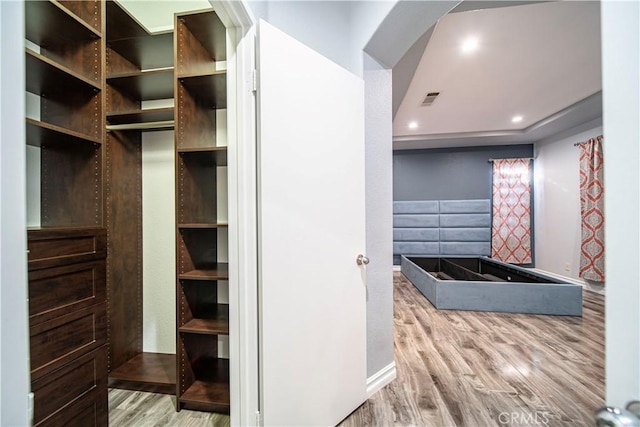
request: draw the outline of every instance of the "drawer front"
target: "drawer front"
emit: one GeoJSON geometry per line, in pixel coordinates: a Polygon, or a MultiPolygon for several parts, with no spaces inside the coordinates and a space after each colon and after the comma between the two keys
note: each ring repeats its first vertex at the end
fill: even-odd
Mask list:
{"type": "Polygon", "coordinates": [[[92,228],[88,229],[52,229],[32,230],[28,231],[28,262],[29,270],[33,270],[55,266],[104,258],[106,257],[106,230],[102,228],[92,228]]]}
{"type": "Polygon", "coordinates": [[[78,358],[72,362],[32,382],[32,390],[34,394],[34,426],[92,426],[107,425],[108,417],[108,400],[106,360],[106,346],[102,346],[96,350],[78,358]]]}
{"type": "Polygon", "coordinates": [[[106,263],[102,260],[32,271],[29,274],[29,304],[30,324],[34,325],[53,318],[99,303],[105,302],[106,286],[106,263]]]}
{"type": "Polygon", "coordinates": [[[51,320],[30,326],[31,374],[33,380],[60,367],[78,357],[89,352],[106,343],[106,307],[104,302],[51,320]]]}

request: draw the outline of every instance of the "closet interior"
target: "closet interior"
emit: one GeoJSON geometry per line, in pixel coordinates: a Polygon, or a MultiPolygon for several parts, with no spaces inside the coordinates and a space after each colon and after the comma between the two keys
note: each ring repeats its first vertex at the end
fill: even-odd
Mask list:
{"type": "Polygon", "coordinates": [[[230,409],[228,343],[229,332],[226,113],[226,30],[213,10],[175,13],[173,32],[151,33],[115,1],[49,1],[26,1],[27,137],[29,222],[28,239],[32,388],[35,394],[35,425],[93,419],[95,424],[107,424],[107,386],[177,395],[177,410],[184,408],[228,413],[230,409]]]}

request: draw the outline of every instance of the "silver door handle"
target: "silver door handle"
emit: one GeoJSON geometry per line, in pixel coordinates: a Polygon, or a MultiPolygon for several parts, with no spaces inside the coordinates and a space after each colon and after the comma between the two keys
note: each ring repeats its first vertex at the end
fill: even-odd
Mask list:
{"type": "Polygon", "coordinates": [[[596,427],[640,427],[640,418],[628,410],[607,406],[605,406],[597,411],[595,415],[596,427]]]}
{"type": "Polygon", "coordinates": [[[369,258],[361,254],[359,254],[356,261],[357,263],[357,265],[365,265],[369,264],[370,261],[369,258]]]}

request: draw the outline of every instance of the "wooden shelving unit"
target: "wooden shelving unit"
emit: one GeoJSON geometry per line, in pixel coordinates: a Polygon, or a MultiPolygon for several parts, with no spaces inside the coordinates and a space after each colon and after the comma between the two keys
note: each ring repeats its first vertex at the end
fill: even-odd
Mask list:
{"type": "Polygon", "coordinates": [[[225,223],[219,223],[219,209],[217,197],[218,168],[227,165],[227,149],[216,142],[216,110],[227,107],[226,71],[217,69],[217,62],[226,60],[226,35],[224,27],[215,13],[210,11],[176,15],[175,28],[176,59],[175,64],[175,106],[176,169],[177,287],[177,392],[178,410],[184,408],[228,413],[230,409],[229,392],[229,361],[218,353],[218,339],[229,334],[229,305],[220,302],[218,293],[220,282],[229,279],[228,264],[219,261],[218,234],[229,226],[225,223]]]}
{"type": "Polygon", "coordinates": [[[220,228],[227,228],[229,224],[225,223],[180,223],[182,224],[178,224],[178,228],[181,229],[199,229],[220,228]]]}
{"type": "MultiPolygon", "coordinates": [[[[229,374],[229,361],[226,359],[210,358],[201,358],[198,363],[193,365],[193,371],[198,372],[198,379],[193,380],[188,388],[182,394],[180,398],[180,403],[186,407],[199,410],[227,413],[230,411],[229,374]]],[[[198,345],[194,342],[191,347],[195,347],[198,345]]]]}
{"type": "Polygon", "coordinates": [[[25,3],[26,27],[25,38],[35,46],[25,50],[26,74],[26,91],[39,97],[39,118],[26,118],[26,144],[40,148],[41,168],[41,227],[54,227],[102,226],[102,182],[103,72],[102,55],[104,41],[101,36],[103,5],[100,1],[89,1],[80,8],[70,2],[41,1],[25,3]]]}
{"type": "Polygon", "coordinates": [[[106,221],[109,238],[109,267],[107,273],[107,297],[109,309],[109,384],[113,387],[174,394],[176,381],[175,355],[143,352],[142,203],[142,133],[150,131],[172,129],[174,125],[174,107],[143,109],[143,101],[174,98],[173,33],[151,35],[114,1],[106,1],[106,7],[106,144],[106,221]]]}
{"type": "Polygon", "coordinates": [[[104,42],[102,35],[103,4],[99,1],[89,1],[80,8],[70,2],[40,1],[25,3],[26,39],[34,45],[25,50],[26,76],[26,91],[39,97],[39,117],[26,119],[26,144],[40,148],[41,171],[41,227],[54,227],[102,226],[102,182],[103,72],[102,55],[104,42]]]}
{"type": "Polygon", "coordinates": [[[82,134],[66,128],[27,118],[26,121],[26,139],[27,145],[36,146],[38,147],[55,145],[62,146],[87,146],[94,148],[102,144],[103,139],[82,134]]]}
{"type": "Polygon", "coordinates": [[[167,99],[173,97],[173,69],[171,68],[123,73],[109,75],[108,82],[111,87],[116,89],[129,98],[141,101],[159,99],[167,99]]]}
{"type": "Polygon", "coordinates": [[[54,93],[58,95],[71,91],[87,92],[89,95],[102,89],[101,84],[78,73],[72,69],[65,66],[43,55],[37,53],[27,47],[26,52],[26,74],[27,91],[40,95],[48,95],[54,93]]]}
{"type": "Polygon", "coordinates": [[[228,264],[222,263],[214,264],[204,265],[199,268],[194,268],[179,274],[178,277],[179,279],[188,280],[228,280],[228,264]]]}
{"type": "Polygon", "coordinates": [[[171,354],[151,353],[141,352],[120,366],[109,373],[109,387],[139,391],[143,391],[167,394],[174,394],[176,381],[175,372],[175,355],[171,354]]]}
{"type": "Polygon", "coordinates": [[[108,425],[107,369],[106,362],[107,349],[105,281],[106,233],[103,227],[102,180],[104,111],[104,74],[103,53],[104,3],[98,0],[80,1],[25,1],[25,37],[30,43],[25,52],[26,76],[26,90],[37,105],[30,105],[31,117],[25,119],[27,145],[37,148],[40,158],[40,224],[28,229],[29,306],[31,389],[34,393],[34,426],[71,424],[82,418],[95,425],[108,425]]]}
{"type": "Polygon", "coordinates": [[[169,121],[173,122],[174,112],[174,107],[165,107],[163,108],[158,108],[142,110],[135,110],[123,111],[116,113],[107,113],[107,121],[112,125],[135,124],[147,124],[158,122],[165,122],[169,121]]]}

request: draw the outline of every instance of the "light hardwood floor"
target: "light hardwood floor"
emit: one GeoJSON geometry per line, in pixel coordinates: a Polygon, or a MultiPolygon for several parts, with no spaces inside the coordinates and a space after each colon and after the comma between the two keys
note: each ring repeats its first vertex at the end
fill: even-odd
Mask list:
{"type": "Polygon", "coordinates": [[[421,426],[593,426],[593,411],[604,404],[604,302],[602,296],[584,291],[583,318],[574,317],[436,310],[405,277],[397,273],[394,277],[394,304],[395,358],[397,366],[397,379],[370,399],[341,424],[345,427],[406,425],[421,426]]]}
{"type": "MultiPolygon", "coordinates": [[[[343,422],[341,426],[504,426],[593,426],[593,412],[604,403],[604,302],[602,297],[590,292],[584,292],[584,312],[582,318],[568,317],[436,310],[404,277],[397,273],[394,277],[394,318],[397,379],[366,402],[343,422]]],[[[229,417],[192,411],[174,412],[174,397],[148,393],[111,390],[109,394],[110,404],[110,421],[112,426],[229,426],[229,417]]]]}

